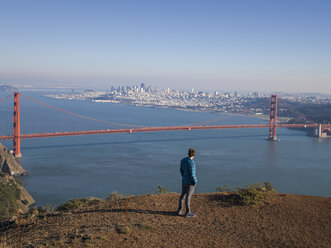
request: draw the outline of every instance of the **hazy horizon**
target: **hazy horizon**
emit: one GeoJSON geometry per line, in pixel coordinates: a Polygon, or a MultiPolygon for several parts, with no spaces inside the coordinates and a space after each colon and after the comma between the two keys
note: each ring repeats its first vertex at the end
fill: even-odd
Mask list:
{"type": "Polygon", "coordinates": [[[236,91],[322,93],[331,94],[331,7],[331,2],[326,0],[310,1],[306,0],[280,1],[275,2],[258,0],[229,2],[212,0],[204,1],[153,1],[149,0],[97,1],[52,1],[33,0],[29,1],[4,0],[0,2],[0,25],[1,29],[0,50],[0,84],[40,87],[57,87],[106,88],[112,85],[130,85],[143,83],[157,87],[164,88],[230,91],[236,91]]]}

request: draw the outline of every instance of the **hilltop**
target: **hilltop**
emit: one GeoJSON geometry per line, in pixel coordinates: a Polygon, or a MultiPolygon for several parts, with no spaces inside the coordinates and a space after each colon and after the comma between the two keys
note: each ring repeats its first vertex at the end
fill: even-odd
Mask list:
{"type": "MultiPolygon", "coordinates": [[[[179,194],[174,193],[154,195],[143,195],[124,198],[113,194],[107,200],[95,199],[78,199],[63,205],[60,209],[68,209],[29,218],[25,223],[22,237],[23,247],[331,247],[331,198],[285,194],[281,194],[269,192],[265,203],[247,206],[237,205],[223,201],[230,193],[224,193],[216,193],[194,194],[192,198],[192,207],[197,216],[196,218],[185,218],[174,213],[177,207],[179,194]]],[[[18,230],[14,229],[6,234],[9,238],[15,236],[18,230]]]]}

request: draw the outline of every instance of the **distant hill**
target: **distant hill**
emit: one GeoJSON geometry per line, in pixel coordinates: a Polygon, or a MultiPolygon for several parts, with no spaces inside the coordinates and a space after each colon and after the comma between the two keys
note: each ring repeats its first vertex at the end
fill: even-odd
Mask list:
{"type": "Polygon", "coordinates": [[[317,123],[326,124],[331,123],[331,104],[292,104],[297,111],[303,115],[301,116],[295,116],[288,122],[291,123],[304,123],[308,121],[312,123],[317,123]],[[303,116],[307,119],[302,119],[304,118],[302,116],[303,116]]]}
{"type": "MultiPolygon", "coordinates": [[[[331,123],[331,104],[323,103],[311,103],[293,102],[282,99],[278,104],[278,117],[282,117],[289,118],[288,124],[303,123],[317,123],[326,124],[331,123]]],[[[266,115],[269,115],[270,109],[270,105],[269,101],[258,103],[262,100],[256,100],[251,102],[247,103],[247,108],[254,108],[258,105],[261,112],[266,115]]]]}
{"type": "Polygon", "coordinates": [[[3,91],[17,91],[18,89],[18,88],[10,86],[11,85],[0,85],[0,92],[3,91]]]}

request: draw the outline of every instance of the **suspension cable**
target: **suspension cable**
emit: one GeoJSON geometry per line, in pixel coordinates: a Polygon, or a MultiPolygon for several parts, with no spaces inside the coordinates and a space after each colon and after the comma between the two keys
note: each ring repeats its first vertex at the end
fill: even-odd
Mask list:
{"type": "Polygon", "coordinates": [[[40,104],[48,107],[65,113],[71,115],[76,116],[81,118],[95,121],[99,122],[106,123],[114,125],[122,126],[133,127],[138,127],[142,128],[143,127],[148,127],[146,126],[130,125],[105,121],[92,118],[78,114],[73,113],[56,107],[50,105],[42,102],[38,100],[32,98],[23,94],[21,94],[22,96],[27,98],[31,100],[40,104]]]}
{"type": "Polygon", "coordinates": [[[0,99],[0,103],[3,102],[8,99],[8,98],[13,96],[14,94],[13,93],[9,95],[2,99],[0,99]]]}

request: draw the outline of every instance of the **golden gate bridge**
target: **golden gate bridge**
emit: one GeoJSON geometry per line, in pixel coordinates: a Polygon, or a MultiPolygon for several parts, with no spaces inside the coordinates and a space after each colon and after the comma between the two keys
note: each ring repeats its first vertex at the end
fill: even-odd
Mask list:
{"type": "Polygon", "coordinates": [[[100,120],[92,118],[71,112],[52,106],[18,92],[16,92],[0,100],[0,104],[6,101],[12,96],[14,97],[12,127],[12,133],[4,135],[0,133],[0,140],[13,140],[13,153],[16,158],[21,157],[21,139],[45,138],[50,137],[66,136],[89,135],[101,134],[124,133],[149,132],[171,131],[190,130],[224,129],[258,128],[269,128],[268,138],[267,139],[271,141],[278,141],[276,132],[278,128],[316,128],[316,135],[321,137],[323,133],[331,131],[331,124],[319,124],[315,123],[297,124],[277,124],[277,111],[278,99],[277,95],[271,95],[270,114],[269,124],[234,125],[202,125],[196,124],[177,126],[162,126],[156,127],[144,126],[130,125],[100,120]],[[90,130],[72,130],[68,131],[66,130],[59,132],[24,133],[20,130],[23,123],[21,123],[20,96],[30,100],[46,107],[66,114],[72,117],[84,119],[103,124],[122,126],[126,127],[124,128],[111,129],[99,127],[100,128],[93,128],[90,130]]]}

